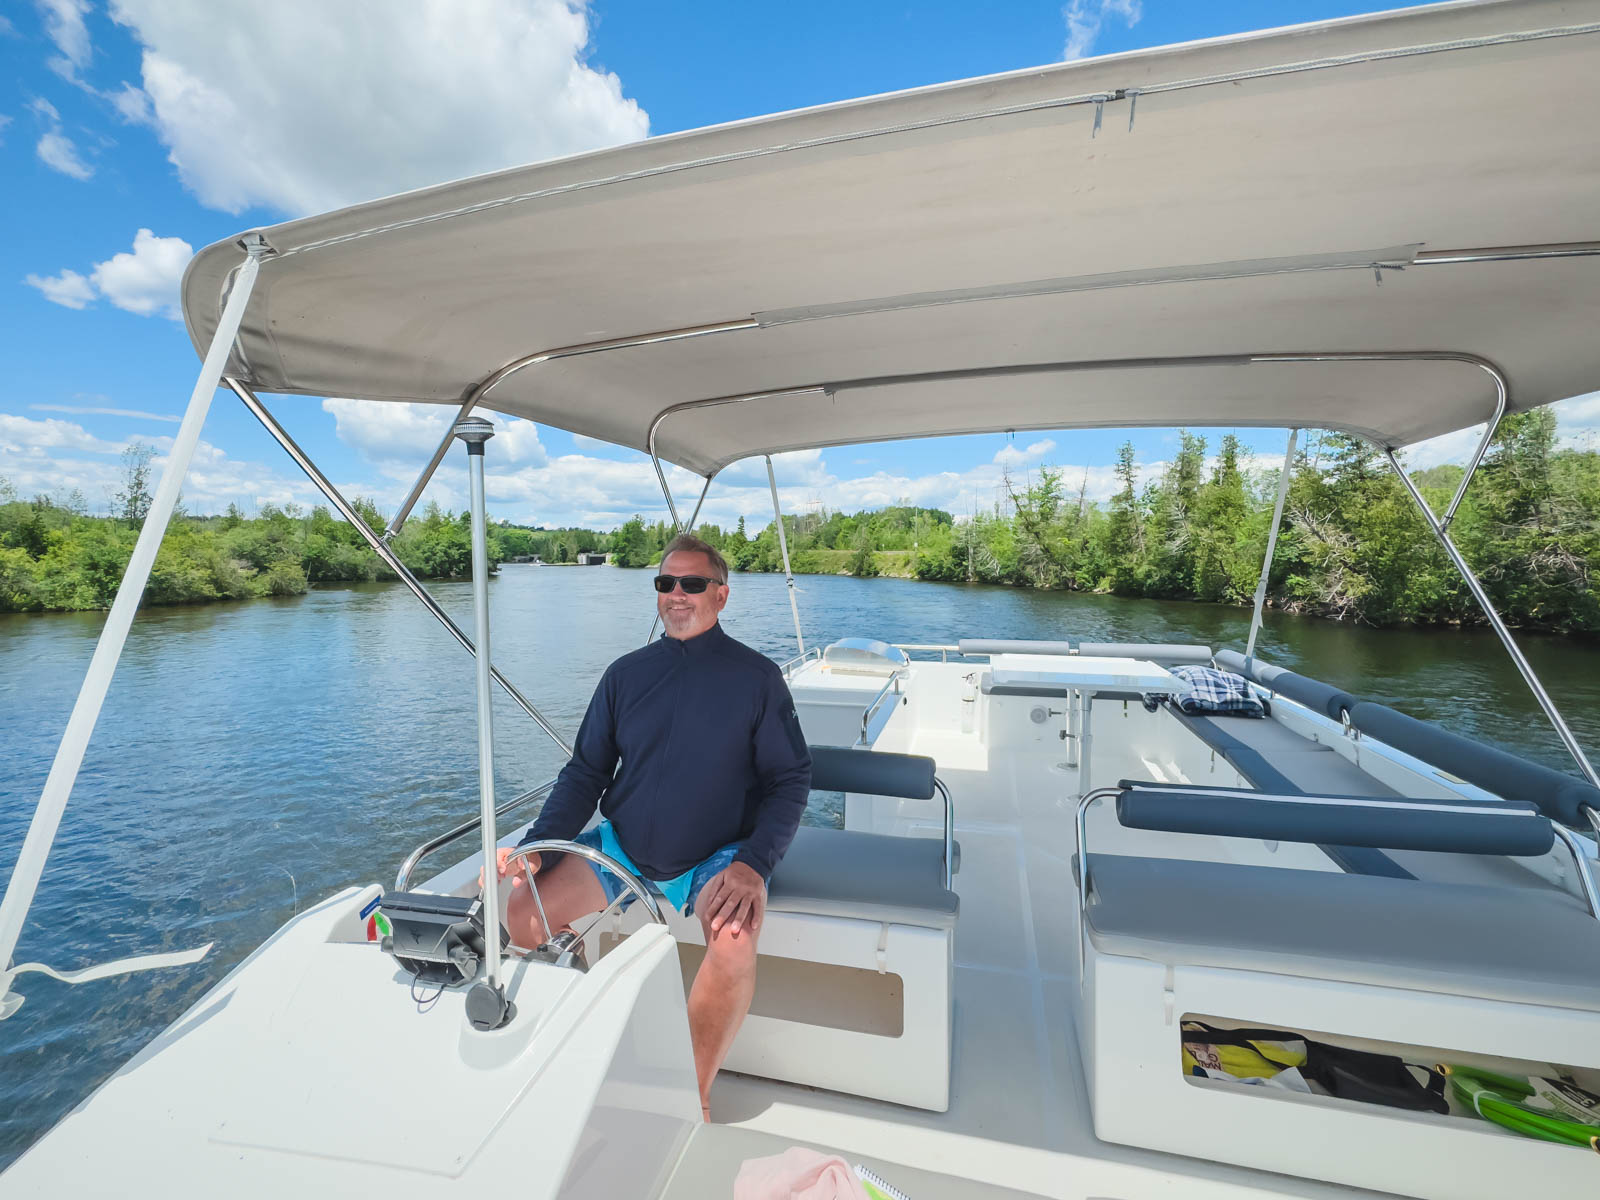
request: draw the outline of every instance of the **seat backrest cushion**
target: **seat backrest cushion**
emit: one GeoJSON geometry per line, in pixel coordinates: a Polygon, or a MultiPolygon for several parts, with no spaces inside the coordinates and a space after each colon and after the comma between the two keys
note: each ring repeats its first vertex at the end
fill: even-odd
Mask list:
{"type": "Polygon", "coordinates": [[[869,750],[819,746],[811,746],[812,767],[811,788],[817,791],[829,791],[930,800],[935,794],[935,760],[930,757],[869,750]]]}
{"type": "Polygon", "coordinates": [[[1030,654],[1055,655],[1071,655],[1072,648],[1069,642],[1062,640],[971,639],[958,639],[958,652],[963,655],[1030,654]]]}
{"type": "Polygon", "coordinates": [[[1290,794],[1283,795],[1232,788],[1125,781],[1115,805],[1120,825],[1131,828],[1228,837],[1454,853],[1535,856],[1549,852],[1554,839],[1551,823],[1531,804],[1490,800],[1290,794]]]}
{"type": "Polygon", "coordinates": [[[1531,802],[1552,819],[1577,827],[1588,828],[1582,809],[1586,807],[1600,811],[1600,790],[1574,776],[1464,737],[1380,704],[1362,701],[1351,708],[1351,722],[1357,729],[1389,746],[1505,799],[1531,802]]]}
{"type": "Polygon", "coordinates": [[[1258,658],[1249,658],[1235,651],[1225,650],[1217,652],[1216,661],[1218,666],[1247,678],[1274,692],[1285,696],[1337,722],[1357,703],[1357,699],[1348,693],[1324,683],[1266,663],[1258,658]]]}
{"type": "Polygon", "coordinates": [[[1126,643],[1102,643],[1082,642],[1078,648],[1078,655],[1088,657],[1130,658],[1147,661],[1162,665],[1209,665],[1213,658],[1211,647],[1194,644],[1126,643]]]}

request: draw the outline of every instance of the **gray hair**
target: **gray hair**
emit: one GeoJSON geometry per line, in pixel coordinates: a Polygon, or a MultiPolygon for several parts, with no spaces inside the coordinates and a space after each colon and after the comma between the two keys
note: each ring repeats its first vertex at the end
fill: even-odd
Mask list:
{"type": "Polygon", "coordinates": [[[704,540],[690,533],[681,533],[673,538],[665,547],[662,554],[662,563],[670,555],[677,552],[688,552],[702,554],[708,558],[721,583],[726,584],[728,580],[728,569],[726,561],[716,547],[704,540]]]}

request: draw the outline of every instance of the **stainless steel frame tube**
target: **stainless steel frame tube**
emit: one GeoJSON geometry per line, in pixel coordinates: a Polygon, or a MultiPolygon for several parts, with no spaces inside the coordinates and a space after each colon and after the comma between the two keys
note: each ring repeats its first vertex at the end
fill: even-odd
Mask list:
{"type": "Polygon", "coordinates": [[[774,520],[787,583],[788,595],[796,633],[798,651],[803,655],[805,648],[797,604],[794,579],[790,561],[772,459],[770,455],[765,455],[765,461],[773,504],[774,520]]]}
{"type": "Polygon", "coordinates": [[[547,349],[515,359],[486,376],[470,391],[434,453],[386,529],[384,538],[391,538],[397,534],[447,453],[455,423],[465,418],[493,389],[510,376],[528,367],[566,358],[683,340],[719,333],[758,328],[755,319],[745,318],[739,320],[653,332],[547,349]]]}
{"type": "MultiPolygon", "coordinates": [[[[1476,600],[1548,719],[1555,728],[1563,743],[1589,782],[1600,788],[1600,778],[1531,666],[1523,655],[1481,584],[1449,537],[1446,528],[1433,514],[1426,501],[1399,461],[1393,450],[1385,448],[1383,452],[1410,495],[1415,505],[1476,600]]],[[[1485,434],[1485,445],[1498,425],[1499,413],[1485,434]]],[[[1482,457],[1481,451],[1474,461],[1474,469],[1482,457]]],[[[1470,475],[1462,480],[1463,488],[1470,475]]]]}
{"type": "Polygon", "coordinates": [[[1298,428],[1291,428],[1286,446],[1284,462],[1279,482],[1271,525],[1260,576],[1253,600],[1253,608],[1245,655],[1248,664],[1253,658],[1256,641],[1262,625],[1264,605],[1274,555],[1292,472],[1298,434],[1298,428]]]}
{"type": "MultiPolygon", "coordinates": [[[[223,380],[347,522],[359,533],[372,549],[464,649],[475,654],[474,644],[384,541],[368,527],[363,519],[277,421],[250,388],[236,379],[228,378],[223,380]]],[[[491,664],[491,676],[507,695],[570,757],[573,748],[539,710],[491,664]]]]}
{"type": "Polygon", "coordinates": [[[483,459],[486,441],[494,435],[491,422],[477,418],[467,418],[454,425],[454,433],[466,443],[468,454],[475,637],[479,652],[474,654],[476,690],[481,845],[483,858],[482,891],[487,981],[491,989],[500,990],[500,923],[494,785],[493,708],[490,659],[490,621],[488,607],[488,568],[485,485],[483,459]]]}

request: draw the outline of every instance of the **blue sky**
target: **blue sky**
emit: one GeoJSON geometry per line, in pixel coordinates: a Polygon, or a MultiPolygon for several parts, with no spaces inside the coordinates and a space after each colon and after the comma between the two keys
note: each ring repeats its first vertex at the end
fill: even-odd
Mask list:
{"type": "MultiPolygon", "coordinates": [[[[242,229],[427,183],[616,142],[846,98],[1103,53],[1356,13],[1372,4],[1309,0],[1201,5],[1173,0],[1073,0],[1057,2],[785,5],[542,0],[273,0],[21,0],[0,14],[0,206],[9,234],[0,244],[0,472],[25,496],[78,489],[98,512],[116,486],[119,450],[135,437],[161,447],[174,430],[199,364],[173,311],[183,264],[194,250],[242,229]]],[[[1106,495],[1115,448],[1131,435],[1142,462],[1156,467],[1170,454],[1170,431],[1099,431],[932,440],[786,456],[779,469],[786,507],[860,507],[910,500],[964,511],[995,502],[1000,469],[1050,463],[1106,495]]],[[[663,507],[645,457],[523,422],[505,425],[489,493],[495,514],[534,523],[610,526],[635,511],[660,516],[663,507]]],[[[282,397],[278,414],[345,491],[393,506],[440,434],[442,411],[282,397]]],[[[315,493],[230,395],[217,397],[185,493],[191,511],[317,500],[315,493]]],[[[764,525],[771,506],[760,472],[737,469],[713,487],[706,514],[726,524],[744,514],[764,525]]],[[[1561,405],[1564,430],[1576,438],[1600,421],[1600,397],[1561,405]]],[[[452,508],[464,504],[460,472],[444,471],[430,494],[452,508]]],[[[1281,450],[1282,434],[1244,431],[1265,465],[1281,450]]],[[[1436,460],[1464,449],[1460,437],[1418,456],[1436,460]]]]}

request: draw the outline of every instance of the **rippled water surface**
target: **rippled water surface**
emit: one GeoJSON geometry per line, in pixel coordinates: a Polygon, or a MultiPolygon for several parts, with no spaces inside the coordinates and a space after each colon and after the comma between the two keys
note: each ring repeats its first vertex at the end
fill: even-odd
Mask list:
{"type": "MultiPolygon", "coordinates": [[[[131,954],[217,943],[202,965],[70,987],[31,974],[22,979],[25,1006],[0,1028],[0,1167],[9,1162],[301,906],[355,882],[386,881],[412,846],[477,809],[473,664],[400,586],[375,585],[315,592],[300,599],[142,611],[129,640],[17,955],[66,969],[131,954]]],[[[907,642],[948,642],[965,635],[1243,644],[1248,613],[1208,606],[889,580],[802,577],[800,603],[809,642],[854,634],[907,642]]],[[[1379,631],[1269,614],[1260,649],[1267,659],[1562,767],[1565,755],[1495,639],[1483,631],[1379,631]]],[[[609,660],[644,641],[654,606],[645,571],[509,566],[491,586],[494,660],[562,730],[575,731],[594,683],[609,660]]],[[[104,617],[92,614],[0,617],[0,879],[8,876],[104,617]]],[[[1586,746],[1600,748],[1600,649],[1586,643],[1527,637],[1526,651],[1586,746]]],[[[724,623],[731,634],[780,660],[793,653],[793,632],[781,576],[737,577],[724,623]]],[[[498,790],[503,798],[556,772],[560,754],[536,727],[501,697],[497,706],[498,790]]],[[[469,585],[455,582],[434,589],[462,626],[471,628],[469,585]]]]}

